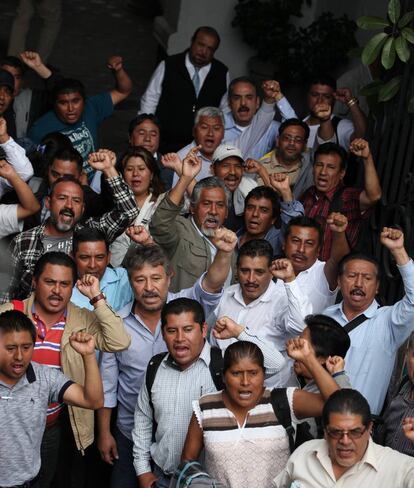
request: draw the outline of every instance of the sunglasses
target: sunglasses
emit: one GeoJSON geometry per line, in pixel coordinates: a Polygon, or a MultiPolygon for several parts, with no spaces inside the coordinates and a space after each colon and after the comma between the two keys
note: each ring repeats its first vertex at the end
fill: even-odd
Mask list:
{"type": "Polygon", "coordinates": [[[352,439],[357,439],[361,438],[363,434],[367,431],[367,427],[361,428],[357,428],[349,430],[343,430],[327,427],[325,430],[329,437],[333,439],[340,439],[345,435],[352,439]]]}

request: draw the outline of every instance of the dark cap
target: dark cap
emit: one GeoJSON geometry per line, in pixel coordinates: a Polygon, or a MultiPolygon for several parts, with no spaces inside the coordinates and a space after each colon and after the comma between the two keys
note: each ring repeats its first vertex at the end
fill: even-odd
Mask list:
{"type": "Polygon", "coordinates": [[[14,78],[8,71],[1,69],[0,70],[0,87],[3,86],[8,87],[13,94],[14,91],[14,78]]]}

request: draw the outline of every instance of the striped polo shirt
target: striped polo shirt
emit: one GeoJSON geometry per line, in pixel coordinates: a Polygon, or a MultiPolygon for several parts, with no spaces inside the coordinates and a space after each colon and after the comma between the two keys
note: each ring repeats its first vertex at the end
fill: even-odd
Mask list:
{"type": "MultiPolygon", "coordinates": [[[[36,313],[34,303],[32,309],[32,318],[36,328],[36,338],[32,360],[38,363],[43,364],[56,369],[61,370],[61,342],[66,320],[66,308],[59,320],[48,329],[40,317],[36,313]]],[[[52,403],[48,406],[47,415],[46,426],[50,426],[55,423],[64,405],[61,403],[52,403]]]]}

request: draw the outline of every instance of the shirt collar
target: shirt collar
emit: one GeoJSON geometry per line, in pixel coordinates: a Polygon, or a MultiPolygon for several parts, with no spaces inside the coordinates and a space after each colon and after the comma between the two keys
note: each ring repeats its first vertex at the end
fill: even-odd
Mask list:
{"type": "MultiPolygon", "coordinates": [[[[366,309],[359,314],[358,315],[364,314],[368,319],[372,318],[375,314],[379,306],[378,302],[374,299],[367,309],[366,309]]],[[[343,308],[343,299],[338,306],[340,311],[344,317],[346,317],[343,308]]]]}

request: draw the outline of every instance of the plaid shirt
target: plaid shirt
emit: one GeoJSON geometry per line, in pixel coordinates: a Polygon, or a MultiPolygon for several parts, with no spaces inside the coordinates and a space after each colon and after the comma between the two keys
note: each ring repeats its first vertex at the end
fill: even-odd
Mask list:
{"type": "MultiPolygon", "coordinates": [[[[320,250],[319,259],[326,262],[330,257],[332,242],[332,233],[326,222],[327,217],[332,210],[330,210],[331,204],[335,193],[340,187],[336,187],[327,193],[318,192],[315,186],[312,186],[303,194],[301,198],[305,211],[305,215],[313,218],[321,224],[323,231],[323,243],[320,250]]],[[[350,187],[345,187],[341,195],[342,205],[339,211],[347,217],[348,221],[348,225],[346,231],[346,236],[351,250],[356,246],[363,221],[370,215],[370,211],[361,211],[360,204],[360,196],[362,189],[350,187]]]]}
{"type": "MultiPolygon", "coordinates": [[[[44,254],[43,239],[46,222],[29,230],[18,234],[13,240],[10,246],[12,262],[14,273],[8,293],[4,294],[0,299],[2,303],[14,299],[18,299],[22,300],[28,297],[32,288],[32,279],[34,267],[37,260],[44,254]]],[[[125,230],[125,228],[134,221],[139,212],[133,193],[120,175],[107,180],[108,185],[112,194],[115,205],[113,209],[98,218],[91,217],[82,224],[78,223],[75,227],[75,231],[85,226],[101,230],[110,244],[113,240],[125,230]]]]}

